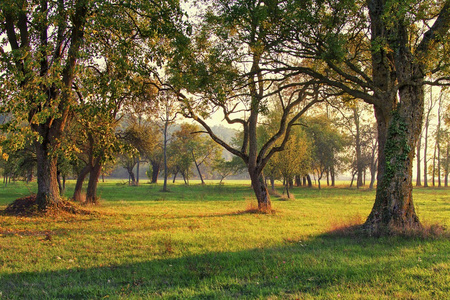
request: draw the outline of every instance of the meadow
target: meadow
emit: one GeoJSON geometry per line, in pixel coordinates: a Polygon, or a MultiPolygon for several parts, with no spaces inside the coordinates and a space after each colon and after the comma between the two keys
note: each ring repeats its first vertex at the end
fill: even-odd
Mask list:
{"type": "MultiPolygon", "coordinates": [[[[350,299],[447,299],[450,292],[450,239],[444,235],[436,237],[403,236],[381,237],[366,237],[355,235],[333,234],[336,230],[352,225],[363,223],[373,204],[375,192],[364,189],[350,189],[345,187],[316,189],[296,188],[292,191],[296,199],[288,200],[273,196],[274,213],[270,214],[251,213],[256,204],[249,183],[226,181],[223,186],[211,181],[203,186],[193,181],[190,186],[171,185],[169,193],[162,193],[160,185],[143,184],[137,187],[129,186],[123,181],[108,181],[99,185],[100,205],[86,208],[91,214],[12,217],[0,214],[0,299],[350,299]]],[[[428,225],[439,224],[447,228],[450,224],[450,189],[416,188],[414,192],[416,209],[422,222],[428,225]]],[[[0,210],[4,210],[8,203],[35,190],[35,185],[18,182],[0,188],[0,210]]],[[[72,181],[67,187],[67,197],[73,191],[72,181]]]]}

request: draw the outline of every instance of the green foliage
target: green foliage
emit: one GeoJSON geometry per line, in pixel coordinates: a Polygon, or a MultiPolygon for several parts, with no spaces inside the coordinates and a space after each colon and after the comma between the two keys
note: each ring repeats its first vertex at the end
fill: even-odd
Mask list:
{"type": "Polygon", "coordinates": [[[337,166],[339,162],[339,152],[343,150],[347,142],[345,137],[334,128],[329,118],[325,115],[321,115],[313,118],[306,118],[303,120],[307,126],[305,127],[305,131],[311,143],[311,156],[312,168],[317,174],[320,179],[325,172],[328,171],[337,166]]]}
{"type": "Polygon", "coordinates": [[[240,157],[233,156],[231,160],[226,160],[222,157],[216,158],[213,162],[213,166],[212,164],[213,171],[217,172],[221,178],[219,183],[223,183],[222,182],[226,177],[235,175],[240,173],[241,172],[245,171],[246,167],[246,166],[240,157]]]}

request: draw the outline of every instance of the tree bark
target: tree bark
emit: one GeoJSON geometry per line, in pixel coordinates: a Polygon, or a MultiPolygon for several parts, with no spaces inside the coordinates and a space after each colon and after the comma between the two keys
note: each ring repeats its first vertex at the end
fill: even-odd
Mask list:
{"type": "Polygon", "coordinates": [[[421,179],[421,141],[422,133],[419,137],[417,145],[416,154],[416,160],[417,158],[416,165],[416,186],[422,186],[421,179]]]}
{"type": "Polygon", "coordinates": [[[311,178],[309,174],[307,174],[306,177],[308,185],[308,188],[312,188],[312,182],[311,178]]]}
{"type": "Polygon", "coordinates": [[[424,130],[425,128],[424,143],[424,153],[423,157],[424,173],[424,187],[428,187],[428,176],[427,171],[428,173],[428,168],[427,164],[428,162],[427,158],[428,144],[428,136],[430,120],[430,116],[434,105],[433,102],[433,96],[431,91],[430,94],[430,106],[428,109],[426,116],[424,130]]]}
{"type": "Polygon", "coordinates": [[[358,111],[356,107],[354,107],[353,110],[353,115],[355,126],[356,131],[355,134],[356,161],[357,185],[356,183],[357,188],[362,187],[363,185],[363,169],[362,154],[361,145],[360,120],[358,111]]]}
{"type": "Polygon", "coordinates": [[[256,196],[258,204],[258,210],[262,212],[270,212],[271,210],[271,202],[267,187],[264,181],[264,176],[261,174],[254,174],[257,172],[254,172],[250,174],[252,186],[256,196]]]}
{"type": "Polygon", "coordinates": [[[204,185],[205,183],[203,179],[202,173],[201,173],[199,164],[198,164],[195,156],[193,151],[191,152],[193,160],[195,165],[201,181],[201,184],[204,185]]]}
{"type": "Polygon", "coordinates": [[[136,184],[137,186],[139,185],[140,173],[139,175],[140,171],[140,159],[137,160],[136,169],[136,184]]]}
{"type": "Polygon", "coordinates": [[[89,174],[89,178],[86,196],[86,203],[91,204],[95,204],[98,202],[97,191],[98,181],[101,173],[102,165],[99,159],[97,159],[97,160],[93,166],[90,170],[89,174]]]}
{"type": "Polygon", "coordinates": [[[422,58],[427,56],[432,44],[437,42],[435,34],[443,34],[448,31],[450,21],[448,14],[450,3],[446,2],[434,26],[425,34],[423,39],[413,52],[410,48],[407,26],[401,17],[395,16],[386,23],[385,0],[369,0],[368,5],[371,22],[371,36],[373,45],[379,45],[380,41],[388,43],[390,51],[382,47],[372,51],[372,77],[378,91],[374,94],[377,99],[373,102],[378,126],[378,182],[375,203],[364,227],[370,234],[380,234],[421,229],[422,227],[414,208],[412,193],[412,182],[413,162],[415,150],[422,128],[424,113],[424,93],[423,88],[425,75],[423,71],[422,58]]]}
{"type": "Polygon", "coordinates": [[[133,168],[128,167],[126,168],[129,174],[129,178],[131,182],[130,181],[130,185],[136,185],[136,181],[135,176],[133,170],[133,168]]]}
{"type": "Polygon", "coordinates": [[[151,183],[157,183],[161,165],[159,161],[157,162],[152,160],[151,162],[152,168],[152,176],[151,183]]]}
{"type": "Polygon", "coordinates": [[[414,150],[419,136],[423,113],[423,92],[421,87],[409,86],[399,92],[404,101],[387,120],[381,115],[379,110],[375,109],[378,123],[379,146],[378,183],[375,203],[369,216],[364,225],[365,229],[371,234],[381,234],[396,231],[414,230],[422,227],[415,212],[412,194],[412,177],[414,150]]]}
{"type": "Polygon", "coordinates": [[[84,202],[84,199],[82,199],[82,191],[83,183],[86,177],[89,173],[91,168],[89,165],[86,165],[81,171],[78,175],[75,187],[74,192],[72,199],[75,201],[82,202],[84,202]]]}
{"type": "Polygon", "coordinates": [[[61,201],[60,194],[57,177],[57,157],[49,154],[49,148],[51,144],[48,140],[45,140],[41,143],[35,142],[37,162],[37,174],[38,192],[36,196],[36,200],[39,210],[45,211],[50,205],[58,203],[61,201]]]}

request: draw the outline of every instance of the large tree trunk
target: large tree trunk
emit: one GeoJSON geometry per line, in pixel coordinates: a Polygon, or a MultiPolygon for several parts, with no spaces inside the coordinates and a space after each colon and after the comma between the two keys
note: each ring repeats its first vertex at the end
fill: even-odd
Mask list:
{"type": "Polygon", "coordinates": [[[375,203],[364,227],[370,234],[379,234],[392,232],[419,229],[421,225],[415,212],[412,195],[412,178],[414,151],[420,132],[423,112],[423,93],[420,87],[413,87],[409,86],[400,91],[401,97],[407,98],[387,120],[380,115],[380,111],[376,109],[377,120],[378,124],[379,146],[378,183],[375,203]]]}
{"type": "Polygon", "coordinates": [[[102,167],[101,161],[97,161],[91,169],[89,175],[90,173],[88,184],[86,196],[86,203],[91,204],[96,204],[98,200],[97,194],[97,190],[98,180],[100,176],[102,167]]]}
{"type": "Polygon", "coordinates": [[[379,45],[380,41],[387,43],[392,51],[386,51],[383,47],[375,49],[372,53],[372,74],[374,83],[381,92],[376,94],[377,100],[374,105],[378,128],[379,153],[378,168],[378,182],[375,203],[364,227],[370,234],[379,234],[420,229],[421,225],[415,212],[412,195],[412,182],[413,162],[415,150],[422,126],[424,111],[423,74],[419,65],[408,47],[408,34],[406,26],[400,19],[392,20],[393,24],[386,24],[385,5],[384,0],[369,0],[368,5],[371,22],[371,37],[374,45],[379,45]]]}
{"type": "Polygon", "coordinates": [[[82,199],[82,191],[83,183],[86,177],[89,174],[91,167],[92,166],[86,165],[81,171],[78,175],[74,191],[73,197],[72,197],[74,201],[83,202],[84,202],[84,199],[82,199]]]}
{"type": "Polygon", "coordinates": [[[43,211],[53,204],[60,202],[60,194],[57,177],[57,157],[50,155],[49,151],[50,143],[47,139],[42,142],[43,143],[35,142],[37,162],[37,175],[38,191],[36,196],[36,200],[38,207],[38,209],[43,211]]]}

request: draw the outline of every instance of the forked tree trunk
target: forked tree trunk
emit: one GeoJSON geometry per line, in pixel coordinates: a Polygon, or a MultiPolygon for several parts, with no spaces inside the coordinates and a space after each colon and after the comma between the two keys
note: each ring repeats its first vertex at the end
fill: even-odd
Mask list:
{"type": "Polygon", "coordinates": [[[125,169],[127,169],[129,176],[129,185],[134,185],[132,186],[136,185],[136,181],[135,176],[133,171],[133,167],[128,167],[125,169]]]}
{"type": "Polygon", "coordinates": [[[200,181],[201,179],[201,184],[204,185],[205,183],[203,179],[203,177],[200,169],[200,165],[197,163],[196,158],[193,151],[191,152],[194,163],[196,167],[197,171],[199,175],[200,181]]]}
{"type": "Polygon", "coordinates": [[[100,176],[102,167],[101,161],[97,161],[91,169],[89,175],[90,173],[88,184],[86,196],[86,203],[91,204],[96,204],[98,200],[97,193],[98,180],[100,176]]]}
{"type": "Polygon", "coordinates": [[[82,199],[82,190],[84,181],[86,177],[89,173],[91,168],[89,165],[86,165],[80,172],[78,175],[75,187],[74,192],[72,199],[75,201],[82,202],[84,202],[84,199],[82,199]]]}

